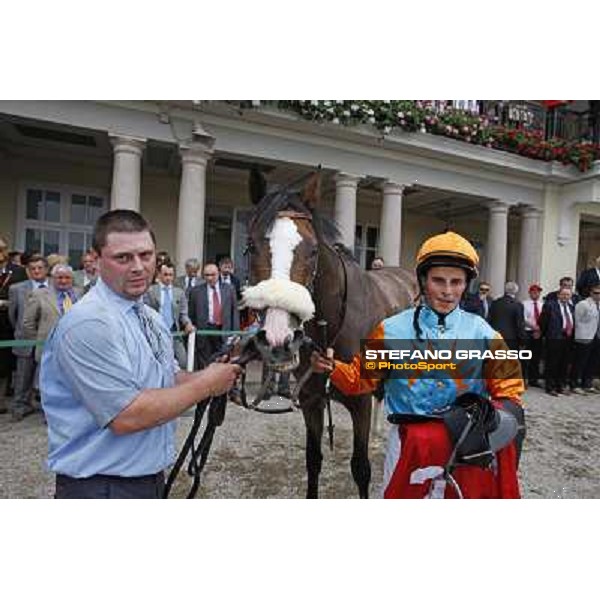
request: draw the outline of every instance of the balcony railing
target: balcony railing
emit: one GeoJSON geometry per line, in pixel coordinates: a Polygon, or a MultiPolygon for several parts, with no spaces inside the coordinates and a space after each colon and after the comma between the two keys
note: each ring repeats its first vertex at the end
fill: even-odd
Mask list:
{"type": "MultiPolygon", "coordinates": [[[[501,125],[518,129],[543,131],[545,139],[557,138],[569,141],[591,141],[600,144],[600,116],[598,112],[597,101],[589,101],[587,110],[581,111],[575,111],[568,104],[549,109],[540,103],[529,101],[509,100],[507,101],[466,101],[473,103],[471,112],[488,117],[491,121],[501,125]]],[[[460,107],[460,103],[465,101],[451,101],[454,105],[460,107]]]]}
{"type": "Polygon", "coordinates": [[[600,161],[600,101],[593,100],[551,105],[549,101],[510,100],[506,101],[450,100],[319,100],[287,101],[242,101],[230,102],[243,109],[258,108],[264,103],[281,110],[294,112],[307,120],[330,123],[339,126],[371,125],[384,136],[399,130],[446,136],[460,141],[518,154],[536,160],[557,161],[567,165],[573,165],[583,172],[587,171],[596,161],[600,161]]]}

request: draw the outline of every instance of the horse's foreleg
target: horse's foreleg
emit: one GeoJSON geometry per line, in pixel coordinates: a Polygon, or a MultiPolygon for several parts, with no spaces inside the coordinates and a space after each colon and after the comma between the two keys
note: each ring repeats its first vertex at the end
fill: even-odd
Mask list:
{"type": "Polygon", "coordinates": [[[353,452],[351,460],[351,471],[358,488],[360,498],[369,498],[369,488],[371,477],[371,467],[369,457],[369,439],[371,420],[371,412],[372,402],[370,396],[363,396],[359,398],[353,398],[351,403],[345,404],[351,415],[353,426],[353,452]]]}
{"type": "Polygon", "coordinates": [[[303,414],[306,426],[306,457],[307,479],[308,483],[307,490],[307,498],[318,498],[319,486],[319,479],[323,457],[321,450],[322,437],[323,433],[324,413],[322,403],[314,401],[303,406],[303,414]]]}

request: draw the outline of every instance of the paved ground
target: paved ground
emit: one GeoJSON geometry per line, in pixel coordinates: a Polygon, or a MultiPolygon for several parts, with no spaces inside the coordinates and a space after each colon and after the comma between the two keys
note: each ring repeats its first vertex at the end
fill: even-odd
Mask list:
{"type": "MultiPolygon", "coordinates": [[[[304,426],[301,414],[261,415],[229,404],[224,425],[218,430],[198,496],[206,498],[302,498],[305,494],[306,477],[304,465],[304,426]]],[[[600,498],[600,395],[552,398],[533,388],[526,395],[528,426],[528,436],[525,443],[521,469],[522,495],[527,498],[600,498]]],[[[49,498],[53,492],[53,478],[44,468],[47,442],[45,426],[41,414],[36,414],[19,423],[12,424],[6,415],[0,415],[0,498],[49,498]]],[[[324,438],[324,460],[321,481],[321,496],[325,498],[355,498],[357,493],[348,468],[351,449],[351,428],[349,416],[343,407],[334,405],[335,449],[331,453],[324,438]]],[[[373,471],[372,496],[377,497],[380,493],[386,424],[382,423],[378,434],[373,435],[371,450],[373,471]]],[[[181,444],[193,420],[188,415],[179,419],[178,436],[181,444]]],[[[181,475],[174,491],[176,496],[184,496],[189,482],[185,475],[181,475]]]]}

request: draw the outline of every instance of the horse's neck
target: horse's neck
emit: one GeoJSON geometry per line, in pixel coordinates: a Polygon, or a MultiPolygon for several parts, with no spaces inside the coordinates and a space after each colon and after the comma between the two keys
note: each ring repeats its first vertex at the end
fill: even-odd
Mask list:
{"type": "Polygon", "coordinates": [[[344,266],[338,253],[332,248],[325,244],[319,244],[318,265],[315,280],[314,298],[316,311],[315,316],[315,321],[323,320],[327,322],[329,340],[334,340],[343,324],[343,309],[346,296],[344,266]]]}
{"type": "Polygon", "coordinates": [[[366,272],[354,261],[328,246],[322,245],[319,252],[319,264],[315,287],[316,319],[328,321],[328,342],[333,343],[337,354],[344,360],[348,360],[360,350],[360,339],[366,339],[377,324],[387,317],[408,306],[411,299],[411,276],[401,269],[386,269],[385,274],[366,272]]]}

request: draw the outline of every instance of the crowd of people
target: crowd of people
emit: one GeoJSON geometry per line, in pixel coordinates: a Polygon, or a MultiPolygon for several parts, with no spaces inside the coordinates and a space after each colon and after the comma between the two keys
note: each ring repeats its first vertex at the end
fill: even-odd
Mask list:
{"type": "MultiPolygon", "coordinates": [[[[98,254],[91,248],[85,252],[76,271],[69,263],[68,257],[56,254],[45,256],[37,253],[28,254],[9,250],[8,242],[3,236],[0,240],[0,339],[17,342],[13,348],[1,348],[0,399],[0,413],[10,412],[11,419],[16,422],[40,410],[39,372],[43,343],[59,319],[95,285],[98,277],[98,254]]],[[[241,282],[234,272],[234,264],[230,257],[222,257],[217,263],[209,262],[201,266],[197,259],[189,258],[185,263],[185,275],[175,277],[175,265],[167,252],[161,251],[156,253],[156,269],[151,285],[143,296],[144,303],[156,310],[173,337],[174,356],[180,368],[185,369],[187,365],[186,341],[188,335],[198,330],[209,331],[215,335],[197,335],[195,369],[201,369],[208,365],[212,356],[219,351],[226,340],[225,336],[218,335],[219,331],[240,330],[240,311],[237,304],[241,297],[241,282]]]]}
{"type": "Polygon", "coordinates": [[[552,396],[584,395],[600,393],[600,286],[600,255],[594,267],[582,271],[576,281],[570,276],[561,277],[557,289],[543,296],[543,288],[537,283],[531,283],[528,288],[529,298],[522,302],[517,299],[519,288],[515,282],[507,281],[504,287],[503,294],[493,299],[493,290],[487,281],[480,281],[478,293],[467,295],[462,304],[464,310],[480,315],[496,330],[501,333],[510,349],[528,349],[531,353],[531,359],[522,361],[524,377],[529,386],[544,387],[546,393],[552,396]]]}
{"type": "Polygon", "coordinates": [[[83,256],[80,270],[75,271],[68,263],[68,257],[56,254],[45,256],[37,253],[29,254],[9,251],[8,241],[0,236],[0,339],[6,341],[14,340],[13,347],[0,348],[0,413],[10,412],[12,421],[20,421],[29,415],[40,410],[39,391],[39,366],[43,343],[58,320],[94,285],[97,276],[95,255],[90,251],[83,256]]]}

